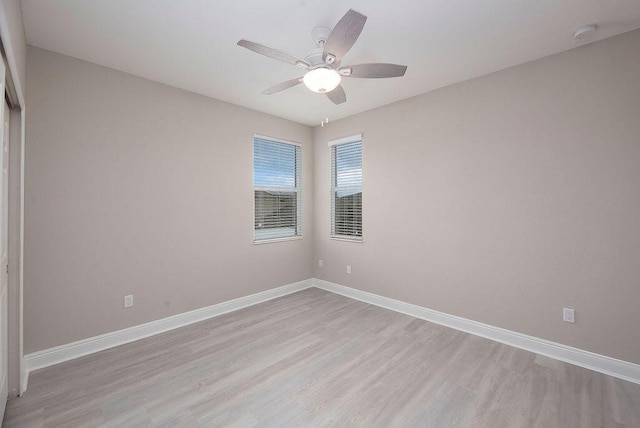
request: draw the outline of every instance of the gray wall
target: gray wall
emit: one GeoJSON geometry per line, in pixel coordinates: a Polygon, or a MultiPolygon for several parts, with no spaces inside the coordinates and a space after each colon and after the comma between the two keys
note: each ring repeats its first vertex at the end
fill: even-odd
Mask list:
{"type": "Polygon", "coordinates": [[[40,49],[28,47],[28,93],[25,242],[25,354],[240,297],[312,277],[312,132],[311,128],[40,49]],[[252,139],[254,132],[303,143],[303,240],[253,245],[252,139]],[[124,310],[123,295],[134,294],[134,307],[124,310]]]}
{"type": "Polygon", "coordinates": [[[476,79],[315,128],[315,259],[324,258],[325,268],[315,268],[315,277],[640,364],[640,30],[476,79]],[[363,133],[364,191],[363,244],[330,240],[329,161],[328,140],[363,133]],[[576,308],[576,325],[562,323],[562,306],[576,308]],[[346,274],[346,264],[352,265],[352,274],[346,274]]]}
{"type": "Polygon", "coordinates": [[[426,94],[313,129],[39,49],[29,48],[26,201],[25,349],[27,353],[190,310],[311,277],[323,279],[640,364],[639,258],[640,166],[640,30],[426,94]],[[304,240],[254,246],[252,242],[251,137],[254,132],[304,143],[304,240]],[[362,132],[364,155],[364,243],[329,240],[329,151],[326,141],[362,132]],[[576,325],[561,322],[561,307],[576,308],[576,325]],[[132,310],[121,308],[124,294],[136,296],[132,310]],[[315,268],[318,258],[325,259],[325,268],[315,268]],[[353,274],[344,273],[347,263],[353,266],[353,274]]]}

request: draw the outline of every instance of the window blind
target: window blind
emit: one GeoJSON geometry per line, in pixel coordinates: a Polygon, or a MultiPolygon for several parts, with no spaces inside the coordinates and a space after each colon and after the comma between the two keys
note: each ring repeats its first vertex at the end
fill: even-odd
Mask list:
{"type": "Polygon", "coordinates": [[[332,201],[331,236],[333,237],[361,241],[362,237],[362,141],[358,140],[332,145],[331,149],[331,169],[332,183],[331,187],[332,201]]]}
{"type": "Polygon", "coordinates": [[[254,242],[301,236],[301,147],[296,144],[284,142],[255,135],[254,142],[254,242]]]}

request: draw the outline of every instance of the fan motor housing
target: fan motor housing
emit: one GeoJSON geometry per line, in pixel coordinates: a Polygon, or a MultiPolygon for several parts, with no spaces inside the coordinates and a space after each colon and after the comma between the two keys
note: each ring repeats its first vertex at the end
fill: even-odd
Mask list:
{"type": "Polygon", "coordinates": [[[323,55],[323,47],[319,47],[310,51],[304,59],[310,66],[310,68],[315,68],[321,65],[325,65],[322,57],[323,55]]]}

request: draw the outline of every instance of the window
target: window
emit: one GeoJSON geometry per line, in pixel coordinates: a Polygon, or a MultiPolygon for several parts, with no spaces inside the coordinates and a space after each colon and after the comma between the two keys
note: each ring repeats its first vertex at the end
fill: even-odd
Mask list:
{"type": "Polygon", "coordinates": [[[289,239],[302,236],[301,219],[301,148],[298,144],[261,136],[254,135],[254,242],[266,242],[277,239],[289,239]]]}
{"type": "Polygon", "coordinates": [[[329,143],[331,150],[331,237],[358,241],[362,241],[362,139],[360,134],[355,136],[333,141],[329,143]]]}

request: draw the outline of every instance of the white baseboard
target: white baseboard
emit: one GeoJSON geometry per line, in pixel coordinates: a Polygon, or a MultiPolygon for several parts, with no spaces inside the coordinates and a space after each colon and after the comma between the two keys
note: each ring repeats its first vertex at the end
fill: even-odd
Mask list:
{"type": "Polygon", "coordinates": [[[29,373],[35,370],[94,353],[158,334],[234,311],[302,290],[313,286],[313,280],[309,279],[246,296],[188,312],[113,332],[108,333],[36,352],[25,355],[24,360],[26,368],[24,382],[24,389],[26,390],[29,373]]]}
{"type": "MultiPolygon", "coordinates": [[[[21,381],[20,390],[20,395],[24,394],[24,393],[27,389],[29,377],[29,373],[30,372],[25,369],[23,369],[21,375],[22,383],[21,381]]],[[[24,364],[23,367],[25,367],[24,364]]]]}
{"type": "Polygon", "coordinates": [[[155,321],[25,355],[23,385],[26,392],[29,372],[148,337],[247,307],[315,286],[321,289],[411,316],[472,334],[579,366],[632,382],[640,384],[640,365],[620,360],[583,350],[448,314],[322,280],[314,278],[291,284],[155,321]]]}
{"type": "Polygon", "coordinates": [[[4,415],[6,407],[8,396],[7,376],[6,372],[2,378],[1,382],[0,393],[0,427],[2,424],[4,415]]]}
{"type": "Polygon", "coordinates": [[[455,329],[549,357],[635,383],[640,384],[640,365],[594,353],[497,327],[440,312],[419,306],[370,293],[322,280],[314,279],[312,284],[318,288],[371,304],[455,329]]]}

